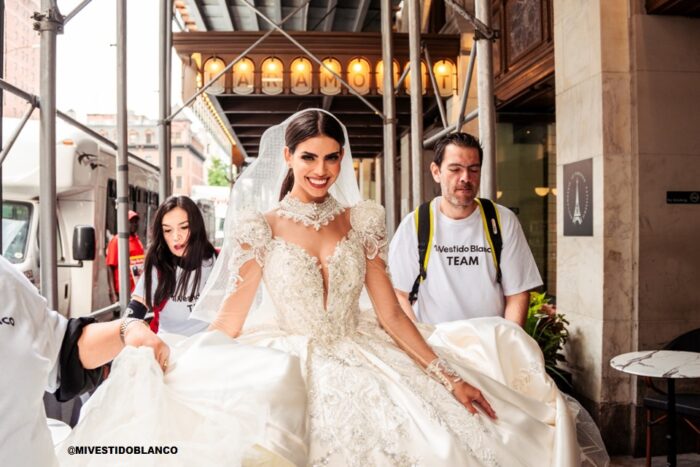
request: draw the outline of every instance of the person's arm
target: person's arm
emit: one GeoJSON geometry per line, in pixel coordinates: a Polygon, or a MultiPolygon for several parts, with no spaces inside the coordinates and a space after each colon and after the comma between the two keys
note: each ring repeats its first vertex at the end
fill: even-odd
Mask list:
{"type": "Polygon", "coordinates": [[[522,327],[524,327],[526,322],[529,304],[529,291],[523,292],[508,296],[505,296],[505,309],[504,318],[516,323],[522,327]]]}
{"type": "Polygon", "coordinates": [[[114,283],[114,278],[115,276],[114,271],[115,267],[108,265],[107,268],[108,287],[109,295],[109,299],[111,303],[116,303],[118,297],[115,290],[114,283]]]}
{"type": "Polygon", "coordinates": [[[413,322],[417,322],[417,319],[411,305],[408,297],[409,295],[408,293],[401,290],[395,288],[394,290],[396,294],[399,303],[401,307],[404,312],[413,322]]]}
{"type": "Polygon", "coordinates": [[[224,300],[214,320],[210,325],[209,330],[219,330],[227,334],[232,337],[237,337],[240,333],[250,308],[254,300],[258,286],[262,276],[262,268],[252,257],[239,268],[234,291],[224,300]]]}
{"type": "Polygon", "coordinates": [[[517,217],[508,209],[500,208],[502,230],[504,243],[501,258],[502,279],[501,286],[505,300],[504,317],[524,327],[526,321],[529,304],[529,291],[542,285],[542,280],[532,254],[517,217]]]}
{"type": "MultiPolygon", "coordinates": [[[[395,342],[403,350],[419,365],[425,370],[429,370],[429,365],[434,365],[438,357],[422,336],[400,305],[385,269],[385,262],[378,256],[367,262],[366,286],[380,325],[395,342]]],[[[495,418],[495,413],[480,391],[461,379],[455,379],[455,375],[450,372],[449,368],[442,367],[443,376],[450,380],[454,397],[465,406],[467,410],[473,414],[477,413],[474,404],[480,406],[490,417],[495,418]]]]}
{"type": "Polygon", "coordinates": [[[402,309],[412,321],[417,322],[417,318],[413,308],[408,299],[409,294],[407,291],[412,289],[413,284],[419,273],[418,260],[418,250],[417,239],[413,219],[413,215],[409,214],[400,224],[389,246],[388,263],[392,281],[397,299],[402,309]]]}
{"type": "Polygon", "coordinates": [[[386,262],[386,232],[384,222],[385,216],[383,207],[369,201],[355,208],[355,218],[351,212],[351,220],[354,229],[364,236],[364,241],[367,264],[365,284],[379,323],[396,344],[433,378],[448,389],[454,396],[470,413],[477,414],[476,405],[482,408],[489,417],[495,418],[495,413],[480,391],[461,379],[449,366],[446,362],[440,359],[424,339],[414,324],[401,307],[387,271],[386,262]]]}
{"type": "Polygon", "coordinates": [[[99,367],[113,360],[126,344],[137,347],[144,346],[153,348],[156,359],[162,368],[167,361],[170,351],[168,346],[143,322],[131,321],[124,331],[124,343],[120,336],[120,327],[123,320],[117,320],[105,323],[93,323],[85,326],[77,342],[80,362],[85,369],[91,369],[99,367]]]}
{"type": "Polygon", "coordinates": [[[165,370],[170,351],[167,345],[151,331],[144,321],[133,320],[126,326],[123,343],[120,336],[120,330],[123,320],[117,320],[106,323],[95,323],[93,318],[82,317],[68,320],[58,355],[58,365],[60,377],[60,384],[54,394],[57,400],[64,402],[92,389],[98,385],[102,377],[102,366],[115,358],[125,345],[140,346],[147,346],[153,348],[155,357],[162,368],[165,370]]]}

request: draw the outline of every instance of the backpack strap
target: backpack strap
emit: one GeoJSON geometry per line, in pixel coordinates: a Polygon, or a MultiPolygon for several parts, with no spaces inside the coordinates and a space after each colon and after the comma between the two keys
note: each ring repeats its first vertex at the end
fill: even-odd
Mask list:
{"type": "Polygon", "coordinates": [[[503,239],[501,229],[500,217],[496,207],[491,200],[484,198],[476,198],[475,201],[479,204],[484,228],[487,234],[487,239],[490,246],[493,259],[497,274],[497,281],[500,285],[502,278],[502,274],[500,264],[501,256],[503,245],[503,239]]]}
{"type": "Polygon", "coordinates": [[[431,206],[431,202],[422,203],[414,212],[414,216],[418,242],[419,260],[419,273],[415,280],[411,291],[409,294],[409,303],[414,304],[417,299],[418,290],[422,281],[427,277],[427,267],[430,254],[430,247],[432,243],[434,234],[434,215],[431,206]]]}

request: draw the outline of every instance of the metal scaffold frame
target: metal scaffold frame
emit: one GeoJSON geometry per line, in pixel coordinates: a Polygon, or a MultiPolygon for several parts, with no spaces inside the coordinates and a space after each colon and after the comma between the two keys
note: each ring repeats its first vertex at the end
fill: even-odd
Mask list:
{"type": "MultiPolygon", "coordinates": [[[[171,109],[170,93],[172,80],[171,67],[173,0],[160,0],[159,15],[159,138],[160,201],[165,200],[171,194],[170,165],[170,133],[172,121],[182,110],[190,105],[237,62],[274,32],[280,33],[338,80],[346,89],[369,107],[384,123],[383,157],[384,189],[388,234],[393,234],[397,223],[395,174],[397,121],[394,96],[410,72],[411,80],[411,149],[412,205],[423,201],[423,149],[450,132],[459,131],[464,124],[480,116],[480,139],[484,148],[483,195],[493,197],[495,193],[495,111],[493,95],[492,42],[498,35],[490,27],[489,0],[475,0],[476,15],[471,14],[453,0],[445,0],[445,4],[474,25],[476,46],[472,47],[456,120],[449,124],[432,68],[429,50],[421,42],[421,0],[407,0],[410,61],[394,88],[393,73],[384,73],[383,112],[374,106],[343,79],[283,29],[282,25],[295,14],[308,6],[310,0],[305,1],[277,23],[261,12],[249,0],[242,0],[260,19],[273,27],[262,36],[175,110],[171,109]],[[429,138],[423,139],[422,83],[420,59],[422,52],[428,65],[430,79],[437,102],[443,129],[429,138]],[[477,78],[479,107],[465,116],[466,105],[477,55],[479,62],[477,78]]],[[[4,90],[27,100],[29,107],[4,148],[0,148],[0,175],[3,162],[24,125],[36,108],[41,111],[40,134],[41,226],[52,226],[56,209],[56,182],[55,149],[56,116],[98,140],[117,150],[117,199],[120,283],[129,283],[128,260],[128,157],[137,157],[127,152],[126,63],[126,0],[116,0],[117,42],[117,106],[118,140],[115,144],[56,108],[56,35],[63,32],[63,27],[92,1],[84,0],[65,16],[60,14],[55,0],[41,0],[41,11],[34,14],[35,28],[40,34],[40,93],[38,97],[17,88],[0,77],[0,106],[4,90]]],[[[40,231],[41,290],[51,308],[57,309],[56,232],[48,227],[40,231]]],[[[382,59],[384,63],[393,63],[392,24],[392,0],[381,0],[382,59]]],[[[127,287],[120,290],[119,304],[122,311],[126,308],[130,293],[127,287]]],[[[0,8],[0,20],[4,21],[4,9],[0,8]]],[[[0,176],[0,203],[2,199],[2,184],[0,176]]],[[[0,66],[4,60],[0,47],[0,66]]]]}

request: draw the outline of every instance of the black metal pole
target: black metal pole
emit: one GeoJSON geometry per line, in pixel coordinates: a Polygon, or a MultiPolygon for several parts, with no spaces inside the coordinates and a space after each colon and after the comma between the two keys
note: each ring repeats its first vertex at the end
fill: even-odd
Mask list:
{"type": "Polygon", "coordinates": [[[667,431],[668,450],[667,457],[667,466],[672,467],[676,467],[676,406],[675,383],[674,378],[668,378],[667,381],[668,387],[667,396],[668,408],[667,431]]]}

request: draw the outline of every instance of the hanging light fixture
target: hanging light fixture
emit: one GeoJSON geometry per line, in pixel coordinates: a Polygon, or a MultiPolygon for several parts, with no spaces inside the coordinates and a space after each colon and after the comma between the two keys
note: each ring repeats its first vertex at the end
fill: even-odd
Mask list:
{"type": "Polygon", "coordinates": [[[330,57],[323,59],[322,63],[326,66],[324,67],[320,67],[319,72],[319,88],[321,93],[325,95],[335,95],[341,93],[341,82],[325,67],[327,67],[338,75],[343,71],[340,63],[337,59],[330,57]]]}
{"type": "Polygon", "coordinates": [[[369,62],[365,59],[360,57],[352,60],[348,63],[347,76],[347,80],[354,90],[363,95],[369,93],[370,89],[370,78],[371,68],[369,62]]]}
{"type": "MultiPolygon", "coordinates": [[[[384,82],[384,65],[382,60],[379,60],[375,68],[376,86],[378,94],[383,95],[384,89],[383,90],[384,82]]],[[[393,77],[392,82],[394,89],[398,83],[399,77],[399,65],[397,61],[393,61],[392,65],[393,77]]]]}
{"type": "MultiPolygon", "coordinates": [[[[209,82],[227,66],[221,58],[214,56],[208,59],[204,64],[203,71],[203,83],[205,84],[209,82]]],[[[225,93],[225,75],[223,75],[207,89],[208,94],[217,95],[225,93]]]]}
{"type": "Polygon", "coordinates": [[[283,89],[283,76],[284,66],[280,59],[273,57],[269,57],[263,61],[261,68],[262,78],[261,77],[262,92],[269,95],[274,95],[282,93],[283,89]]]}
{"type": "Polygon", "coordinates": [[[290,89],[293,94],[302,95],[310,94],[312,91],[312,63],[306,58],[300,57],[291,62],[290,73],[290,89]]]}
{"type": "MultiPolygon", "coordinates": [[[[421,94],[425,95],[427,91],[427,84],[428,80],[426,79],[427,73],[427,68],[425,63],[421,60],[421,94]]],[[[410,95],[410,79],[411,73],[409,72],[406,76],[404,82],[406,93],[410,95]]],[[[410,66],[410,62],[407,62],[404,68],[404,70],[410,66]]]]}
{"type": "Polygon", "coordinates": [[[244,95],[253,93],[254,89],[254,76],[255,66],[252,60],[248,58],[242,58],[233,66],[232,73],[232,93],[244,95]]]}
{"type": "Polygon", "coordinates": [[[433,71],[440,96],[447,97],[452,96],[456,88],[456,66],[449,60],[444,59],[435,63],[433,67],[433,71]]]}

